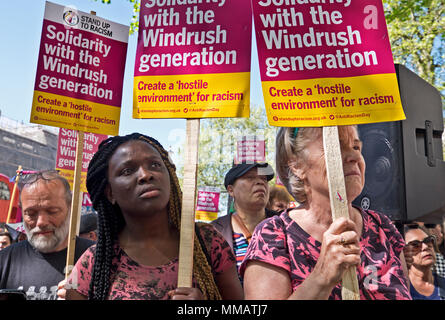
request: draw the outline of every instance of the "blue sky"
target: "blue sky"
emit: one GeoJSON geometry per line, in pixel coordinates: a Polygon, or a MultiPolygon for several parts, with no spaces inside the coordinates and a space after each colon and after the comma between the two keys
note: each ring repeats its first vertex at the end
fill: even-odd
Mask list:
{"type": "MultiPolygon", "coordinates": [[[[7,0],[0,0],[0,31],[1,35],[0,66],[0,109],[3,116],[29,124],[34,85],[45,4],[45,0],[23,0],[19,1],[7,0]]],[[[126,66],[123,89],[123,97],[119,135],[135,132],[141,132],[157,138],[166,148],[179,146],[185,138],[185,129],[186,121],[182,119],[132,119],[132,100],[134,61],[136,52],[137,34],[129,36],[126,66]]],[[[51,2],[63,5],[71,5],[84,12],[95,11],[97,16],[122,24],[129,25],[133,12],[132,4],[126,0],[114,0],[108,5],[102,4],[100,0],[52,0],[51,2]]],[[[256,59],[252,63],[251,86],[251,104],[264,105],[259,77],[258,63],[256,59]]]]}

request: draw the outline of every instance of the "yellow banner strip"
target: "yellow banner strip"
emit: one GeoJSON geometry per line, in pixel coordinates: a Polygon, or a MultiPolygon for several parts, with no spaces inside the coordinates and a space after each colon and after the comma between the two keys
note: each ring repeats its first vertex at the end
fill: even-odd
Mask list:
{"type": "Polygon", "coordinates": [[[112,135],[117,135],[119,130],[120,112],[120,108],[103,104],[96,103],[84,100],[44,92],[35,90],[33,98],[33,106],[31,114],[30,122],[76,130],[101,134],[112,135]]]}
{"type": "Polygon", "coordinates": [[[219,117],[248,117],[250,113],[250,71],[241,73],[229,73],[194,75],[141,76],[134,78],[133,103],[133,118],[196,118],[219,117]]]}
{"type": "Polygon", "coordinates": [[[274,126],[323,126],[346,125],[399,120],[405,119],[398,88],[396,74],[380,74],[345,78],[330,78],[290,81],[278,81],[262,83],[269,123],[274,126]]]}

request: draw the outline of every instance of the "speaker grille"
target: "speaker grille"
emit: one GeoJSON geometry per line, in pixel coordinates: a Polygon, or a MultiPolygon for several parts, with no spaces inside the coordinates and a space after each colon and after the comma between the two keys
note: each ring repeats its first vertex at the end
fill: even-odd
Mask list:
{"type": "Polygon", "coordinates": [[[387,215],[392,220],[404,220],[404,194],[403,167],[403,155],[402,144],[400,140],[400,122],[387,122],[383,123],[367,124],[358,126],[360,139],[363,141],[363,148],[362,152],[366,163],[365,180],[365,185],[361,194],[353,203],[365,209],[371,209],[387,215]]]}

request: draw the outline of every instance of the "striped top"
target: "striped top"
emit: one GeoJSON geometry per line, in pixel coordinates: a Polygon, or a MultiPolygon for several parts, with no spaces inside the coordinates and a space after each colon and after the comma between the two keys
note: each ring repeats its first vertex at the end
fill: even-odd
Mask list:
{"type": "MultiPolygon", "coordinates": [[[[242,233],[239,233],[233,232],[233,243],[234,247],[233,247],[236,259],[236,260],[237,267],[238,271],[246,254],[248,246],[248,243],[246,239],[242,233]]],[[[243,284],[241,276],[240,278],[241,284],[243,284]]]]}

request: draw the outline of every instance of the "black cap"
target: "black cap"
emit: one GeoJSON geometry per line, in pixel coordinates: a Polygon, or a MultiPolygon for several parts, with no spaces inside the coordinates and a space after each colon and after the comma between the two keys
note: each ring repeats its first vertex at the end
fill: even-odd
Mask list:
{"type": "Polygon", "coordinates": [[[89,213],[81,215],[81,220],[80,225],[79,234],[82,234],[97,230],[97,214],[93,213],[89,213]]]}
{"type": "Polygon", "coordinates": [[[258,173],[259,175],[263,175],[267,176],[268,181],[272,180],[274,176],[274,171],[272,167],[267,163],[254,163],[248,164],[242,163],[244,164],[238,164],[234,166],[227,172],[224,180],[224,184],[227,190],[228,185],[233,185],[236,179],[240,178],[242,176],[250,170],[254,168],[259,168],[258,173]]]}

